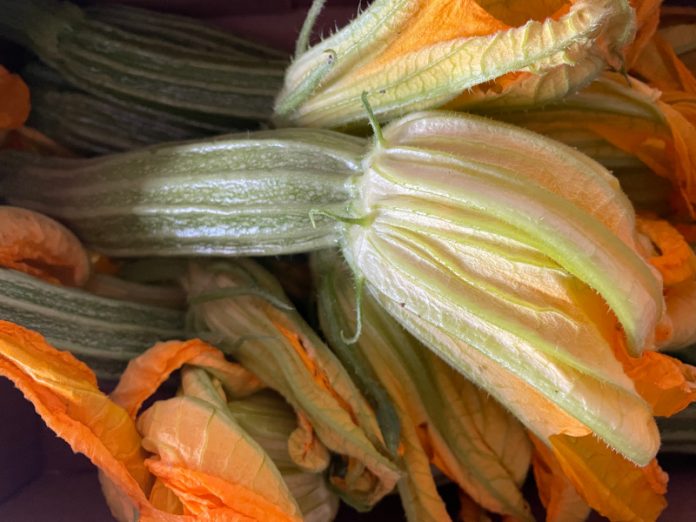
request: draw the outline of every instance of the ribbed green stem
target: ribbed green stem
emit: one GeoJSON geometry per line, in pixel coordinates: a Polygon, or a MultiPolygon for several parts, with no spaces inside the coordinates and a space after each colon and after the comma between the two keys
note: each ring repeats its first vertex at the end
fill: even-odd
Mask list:
{"type": "Polygon", "coordinates": [[[11,204],[35,209],[64,221],[91,247],[112,256],[263,255],[285,254],[313,250],[334,244],[338,237],[337,221],[316,210],[331,210],[340,215],[350,197],[350,177],[360,171],[359,160],[364,141],[325,131],[295,129],[227,136],[205,141],[158,146],[138,151],[88,160],[41,158],[26,154],[6,153],[0,162],[0,191],[11,204]]]}
{"type": "Polygon", "coordinates": [[[0,269],[0,317],[39,332],[58,348],[68,350],[89,365],[100,378],[118,378],[129,360],[137,356],[158,341],[183,338],[184,317],[182,312],[120,300],[100,297],[84,291],[50,284],[38,279],[12,270],[0,269]]]}
{"type": "Polygon", "coordinates": [[[32,110],[28,124],[74,152],[89,156],[105,154],[135,149],[159,143],[198,138],[226,132],[226,127],[212,124],[207,124],[152,108],[135,106],[117,99],[99,98],[86,93],[64,91],[52,89],[32,88],[32,110]]]}
{"type": "MultiPolygon", "coordinates": [[[[274,96],[281,86],[285,64],[282,60],[251,59],[236,50],[229,51],[215,43],[213,50],[206,50],[173,37],[168,40],[157,34],[149,35],[130,30],[127,24],[113,25],[88,15],[75,6],[43,0],[30,0],[19,2],[12,0],[0,0],[3,17],[0,21],[0,34],[30,47],[41,59],[54,67],[73,85],[98,96],[111,95],[142,105],[151,106],[204,121],[215,121],[236,127],[240,120],[264,120],[270,117],[274,96]]],[[[143,19],[143,25],[155,14],[148,13],[143,19]]]]}
{"type": "Polygon", "coordinates": [[[236,37],[228,32],[214,28],[194,19],[121,5],[100,5],[89,7],[85,10],[90,18],[119,28],[130,33],[142,36],[155,38],[164,43],[168,43],[177,46],[184,46],[190,49],[204,51],[215,51],[251,60],[268,59],[278,59],[283,60],[287,58],[286,53],[252,42],[236,37]]]}

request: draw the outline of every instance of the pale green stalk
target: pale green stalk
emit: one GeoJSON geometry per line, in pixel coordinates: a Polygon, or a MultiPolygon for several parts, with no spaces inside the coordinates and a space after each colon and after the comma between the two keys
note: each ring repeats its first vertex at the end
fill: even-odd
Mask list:
{"type": "Polygon", "coordinates": [[[44,158],[29,154],[4,153],[0,162],[0,191],[7,200],[57,218],[69,225],[88,246],[110,255],[123,257],[204,255],[270,255],[306,251],[335,244],[339,236],[337,224],[325,212],[342,212],[351,193],[350,177],[360,172],[360,158],[365,146],[364,141],[327,131],[294,129],[230,135],[203,141],[160,145],[126,153],[91,159],[44,158]]]}
{"type": "Polygon", "coordinates": [[[184,313],[154,305],[137,303],[133,300],[99,296],[83,290],[47,283],[37,278],[12,270],[0,269],[0,317],[40,333],[54,346],[69,351],[88,364],[99,377],[113,379],[118,378],[128,363],[158,341],[184,338],[184,313]]]}

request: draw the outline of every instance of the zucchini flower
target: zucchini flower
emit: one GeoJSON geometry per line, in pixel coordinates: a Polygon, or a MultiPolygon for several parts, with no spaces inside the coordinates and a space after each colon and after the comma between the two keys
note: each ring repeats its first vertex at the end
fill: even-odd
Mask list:
{"type": "MultiPolygon", "coordinates": [[[[290,512],[299,509],[305,522],[321,522],[333,520],[338,508],[338,497],[329,490],[324,475],[299,469],[289,457],[287,446],[288,438],[297,427],[297,420],[290,406],[271,392],[261,392],[245,397],[237,397],[228,403],[227,393],[220,381],[202,368],[186,365],[181,372],[181,392],[178,397],[167,401],[158,401],[141,415],[138,421],[139,430],[144,436],[143,447],[156,446],[162,453],[162,460],[168,460],[167,449],[176,439],[181,453],[192,452],[198,445],[212,448],[209,453],[196,458],[212,467],[224,468],[223,461],[227,463],[227,473],[233,483],[245,482],[251,478],[259,484],[278,489],[280,494],[275,494],[277,504],[282,505],[278,500],[290,493],[290,499],[298,503],[289,502],[283,509],[290,512]],[[207,421],[200,416],[211,415],[211,419],[207,421]],[[269,465],[267,461],[269,457],[273,464],[269,465]],[[279,474],[283,482],[278,481],[279,474]]],[[[168,503],[179,507],[175,510],[183,513],[184,505],[173,491],[160,482],[157,495],[163,500],[168,496],[168,503]]],[[[264,513],[259,511],[257,518],[263,520],[264,513]]]]}
{"type": "MultiPolygon", "coordinates": [[[[338,497],[329,490],[323,473],[300,469],[290,458],[287,441],[298,426],[292,408],[278,396],[267,390],[262,391],[263,384],[256,377],[241,366],[223,361],[220,352],[196,341],[187,343],[166,343],[157,345],[132,363],[111,397],[133,416],[154,390],[176,370],[181,368],[181,389],[178,397],[167,401],[158,401],[138,418],[138,428],[145,438],[142,445],[156,448],[163,462],[173,459],[166,447],[176,443],[180,452],[178,458],[199,460],[197,466],[213,467],[218,475],[223,471],[233,483],[251,482],[258,488],[270,493],[276,504],[286,503],[284,510],[291,512],[301,511],[302,519],[308,522],[332,520],[338,508],[338,497]],[[211,447],[211,452],[202,454],[196,448],[211,447]],[[210,415],[209,421],[200,417],[210,415]]],[[[160,476],[154,484],[151,497],[171,512],[182,513],[191,509],[184,492],[176,493],[176,485],[167,486],[160,476]]],[[[257,511],[256,519],[265,520],[263,511],[257,511]]]]}
{"type": "Polygon", "coordinates": [[[594,433],[634,461],[646,463],[656,451],[658,443],[649,407],[639,398],[588,312],[604,300],[620,322],[633,355],[652,345],[655,327],[663,312],[661,281],[637,252],[633,211],[608,173],[579,154],[521,130],[472,118],[459,118],[444,114],[415,114],[385,129],[383,140],[365,160],[365,173],[359,180],[360,195],[351,210],[363,219],[347,228],[344,255],[375,297],[407,328],[451,364],[518,414],[533,431],[545,437],[557,432],[594,433]],[[520,404],[515,379],[524,381],[531,394],[552,410],[559,409],[566,415],[543,418],[520,404]]]}
{"type": "Polygon", "coordinates": [[[136,363],[133,371],[127,371],[116,395],[110,398],[98,390],[94,373],[68,353],[58,351],[36,333],[0,320],[0,375],[11,379],[32,403],[48,427],[67,442],[75,452],[84,453],[99,469],[103,491],[115,518],[121,522],[137,520],[144,522],[187,522],[198,519],[299,522],[303,516],[277,469],[260,447],[231,419],[218,412],[210,403],[191,397],[183,397],[157,402],[136,421],[135,416],[142,403],[166,377],[162,377],[177,357],[185,362],[213,370],[242,395],[258,390],[259,381],[239,366],[225,361],[221,352],[199,341],[171,342],[158,345],[144,357],[158,364],[136,363]],[[206,451],[201,451],[203,441],[209,441],[206,451]],[[145,368],[146,381],[139,380],[145,368]]]}
{"type": "MultiPolygon", "coordinates": [[[[647,237],[637,231],[634,210],[613,176],[590,158],[553,140],[511,125],[460,113],[424,112],[398,120],[381,131],[365,155],[365,142],[325,130],[287,129],[197,143],[169,145],[93,160],[59,160],[10,155],[0,165],[0,187],[10,202],[48,211],[73,227],[88,244],[99,244],[122,256],[199,254],[210,255],[280,254],[337,245],[366,290],[416,338],[512,412],[565,463],[585,463],[582,453],[594,454],[612,470],[646,469],[658,450],[659,438],[653,415],[671,415],[694,399],[691,368],[651,349],[668,343],[673,333],[665,313],[664,284],[647,237]]],[[[284,397],[307,418],[313,403],[295,383],[305,382],[337,407],[331,409],[360,427],[350,450],[338,444],[334,453],[348,456],[348,471],[333,478],[358,491],[360,500],[372,502],[396,483],[400,476],[388,457],[389,429],[380,434],[374,414],[346,375],[346,392],[325,390],[323,378],[316,380],[309,353],[325,353],[315,335],[283,311],[288,301],[254,268],[216,270],[214,263],[192,268],[186,283],[193,299],[200,291],[221,299],[193,304],[194,323],[284,397]],[[297,373],[278,375],[276,356],[297,373]],[[262,294],[239,296],[244,290],[262,294]]],[[[343,431],[319,431],[325,419],[310,424],[328,449],[333,435],[345,442],[343,431]]],[[[595,483],[606,469],[586,468],[579,483],[595,483]]]]}
{"type": "Polygon", "coordinates": [[[322,327],[333,349],[367,391],[373,381],[384,387],[395,405],[401,428],[402,465],[406,473],[397,486],[408,518],[412,521],[429,520],[446,520],[448,516],[443,502],[438,495],[430,465],[435,465],[473,500],[490,511],[511,516],[518,520],[531,520],[531,514],[520,490],[530,464],[531,448],[528,437],[520,424],[485,392],[466,380],[410,335],[369,295],[362,296],[361,304],[361,334],[354,344],[347,344],[343,333],[356,329],[356,296],[351,275],[337,252],[327,250],[315,254],[312,261],[317,284],[319,316],[322,327]]]}
{"type": "Polygon", "coordinates": [[[275,278],[251,260],[241,259],[237,261],[192,264],[184,282],[190,301],[190,326],[194,335],[207,338],[260,378],[264,384],[280,393],[296,411],[300,425],[289,438],[289,454],[299,467],[317,472],[329,469],[329,481],[343,498],[358,509],[367,510],[393,489],[400,476],[398,468],[392,461],[396,448],[389,447],[374,411],[335,356],[293,308],[275,278]]]}
{"type": "Polygon", "coordinates": [[[30,210],[7,206],[0,206],[0,266],[33,275],[50,283],[78,287],[85,285],[90,276],[90,263],[87,253],[78,239],[72,232],[51,218],[30,210]]]}
{"type": "Polygon", "coordinates": [[[611,518],[624,518],[628,512],[653,521],[663,508],[664,478],[653,460],[660,443],[653,415],[674,414],[696,398],[693,368],[653,351],[655,339],[668,334],[662,321],[664,306],[661,274],[646,261],[631,206],[610,174],[585,156],[539,136],[506,125],[471,117],[426,113],[412,115],[388,126],[364,162],[364,173],[358,182],[359,193],[349,210],[343,253],[356,274],[370,292],[403,326],[456,369],[507,406],[552,453],[564,473],[588,504],[611,518]],[[627,477],[611,495],[613,479],[627,477]]]}
{"type": "MultiPolygon", "coordinates": [[[[618,68],[621,64],[623,47],[633,39],[635,27],[634,13],[627,0],[576,0],[565,2],[518,2],[514,6],[500,2],[432,0],[377,0],[348,25],[307,51],[305,38],[299,38],[296,58],[286,72],[284,86],[276,101],[275,114],[277,122],[286,125],[338,128],[365,126],[367,122],[361,99],[362,92],[367,92],[378,121],[387,121],[416,110],[441,107],[474,109],[478,110],[514,106],[532,106],[565,96],[591,81],[608,63],[618,68]]],[[[312,24],[312,15],[306,23],[312,24]]]]}
{"type": "Polygon", "coordinates": [[[333,520],[337,512],[339,504],[338,496],[329,488],[324,474],[308,472],[299,468],[290,456],[287,442],[292,433],[297,429],[297,417],[289,404],[278,395],[269,391],[264,391],[245,398],[238,398],[228,402],[227,407],[239,425],[253,437],[270,457],[281,473],[285,482],[296,500],[306,522],[323,522],[333,520]]]}
{"type": "Polygon", "coordinates": [[[655,34],[638,57],[631,69],[632,73],[660,90],[671,98],[675,97],[677,92],[684,92],[696,94],[696,81],[694,74],[696,67],[690,67],[682,60],[689,59],[689,51],[693,52],[696,47],[696,24],[669,27],[655,34]]]}

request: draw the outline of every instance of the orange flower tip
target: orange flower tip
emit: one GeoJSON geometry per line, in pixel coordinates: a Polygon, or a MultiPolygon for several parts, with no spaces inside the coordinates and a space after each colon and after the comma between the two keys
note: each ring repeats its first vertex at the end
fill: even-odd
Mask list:
{"type": "Polygon", "coordinates": [[[0,66],[0,129],[13,129],[21,127],[27,119],[30,109],[30,99],[28,87],[18,75],[9,73],[4,67],[0,66]]]}
{"type": "Polygon", "coordinates": [[[75,235],[57,221],[34,211],[15,207],[0,206],[0,266],[20,271],[46,280],[53,283],[59,283],[69,286],[83,286],[90,277],[90,263],[86,252],[75,235]]]}

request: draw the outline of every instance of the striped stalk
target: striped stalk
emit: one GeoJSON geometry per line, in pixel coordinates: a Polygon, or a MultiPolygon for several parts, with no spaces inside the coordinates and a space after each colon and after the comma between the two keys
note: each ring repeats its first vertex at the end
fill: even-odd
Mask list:
{"type": "MultiPolygon", "coordinates": [[[[159,30],[152,20],[155,14],[143,14],[140,23],[130,22],[143,11],[132,10],[113,25],[106,21],[107,15],[87,13],[74,5],[47,0],[0,0],[0,35],[29,47],[45,62],[56,68],[68,83],[97,96],[115,96],[137,105],[154,107],[176,114],[183,114],[202,122],[214,122],[232,128],[250,124],[248,120],[266,120],[270,118],[274,98],[282,83],[285,61],[277,58],[265,58],[268,54],[252,45],[246,46],[225,44],[219,37],[213,38],[210,46],[193,45],[179,36],[187,28],[169,30],[164,22],[159,30]],[[150,24],[153,30],[149,32],[137,28],[150,24]]],[[[199,38],[213,30],[202,28],[190,33],[199,38]]]]}
{"type": "Polygon", "coordinates": [[[360,171],[360,156],[364,147],[364,141],[328,131],[295,129],[226,136],[205,141],[164,145],[122,154],[86,160],[76,159],[42,158],[27,154],[6,153],[0,162],[0,193],[15,205],[35,209],[64,221],[91,247],[112,256],[134,257],[154,255],[272,255],[307,251],[335,244],[339,233],[336,221],[324,215],[313,215],[313,211],[342,211],[350,197],[350,177],[360,171]]]}
{"type": "Polygon", "coordinates": [[[32,111],[28,124],[44,133],[60,144],[75,152],[88,156],[100,155],[139,148],[159,143],[189,139],[225,133],[228,129],[223,126],[200,122],[182,115],[171,114],[165,111],[150,107],[136,106],[115,98],[100,98],[87,93],[38,88],[32,88],[32,111]]]}
{"type": "Polygon", "coordinates": [[[89,17],[97,21],[111,25],[129,33],[159,40],[163,44],[203,51],[219,52],[251,60],[266,59],[287,59],[286,53],[235,36],[227,32],[208,26],[195,19],[122,5],[98,5],[89,7],[85,10],[89,17]]]}
{"type": "Polygon", "coordinates": [[[77,289],[53,285],[36,278],[12,270],[0,269],[0,317],[36,331],[45,336],[50,343],[62,349],[68,350],[88,365],[100,378],[118,378],[128,362],[158,341],[183,337],[184,317],[182,312],[169,309],[102,297],[77,289]]]}

